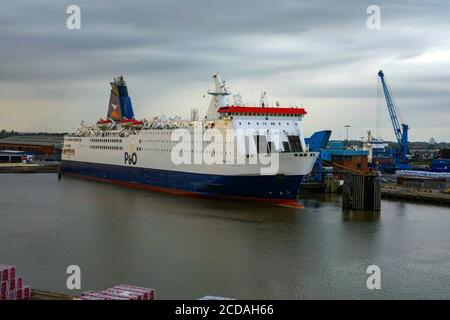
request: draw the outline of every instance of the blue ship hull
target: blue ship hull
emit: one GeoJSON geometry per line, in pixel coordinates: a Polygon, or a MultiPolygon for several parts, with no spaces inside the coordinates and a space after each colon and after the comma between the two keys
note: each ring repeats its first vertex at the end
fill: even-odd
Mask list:
{"type": "Polygon", "coordinates": [[[153,190],[180,194],[232,198],[239,198],[271,202],[282,204],[296,203],[297,195],[303,176],[286,176],[282,175],[272,176],[231,176],[202,174],[124,166],[62,160],[62,174],[71,174],[102,181],[138,187],[153,190]]]}

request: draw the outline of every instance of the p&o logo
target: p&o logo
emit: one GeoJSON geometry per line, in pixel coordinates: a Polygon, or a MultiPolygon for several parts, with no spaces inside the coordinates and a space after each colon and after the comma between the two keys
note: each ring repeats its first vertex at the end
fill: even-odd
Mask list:
{"type": "Polygon", "coordinates": [[[130,165],[136,165],[137,161],[137,155],[136,153],[132,153],[131,155],[127,152],[125,152],[124,157],[124,163],[130,165]]]}

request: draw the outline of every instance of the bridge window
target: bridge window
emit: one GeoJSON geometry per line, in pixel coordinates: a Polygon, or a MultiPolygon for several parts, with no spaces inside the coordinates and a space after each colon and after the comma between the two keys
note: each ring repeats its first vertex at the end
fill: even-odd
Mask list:
{"type": "Polygon", "coordinates": [[[299,136],[291,135],[289,136],[288,137],[289,143],[292,151],[295,152],[301,152],[303,151],[299,136]]]}

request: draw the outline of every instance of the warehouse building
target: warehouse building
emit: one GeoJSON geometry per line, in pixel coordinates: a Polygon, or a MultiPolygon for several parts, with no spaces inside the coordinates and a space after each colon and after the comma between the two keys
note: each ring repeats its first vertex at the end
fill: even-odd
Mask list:
{"type": "Polygon", "coordinates": [[[8,150],[15,151],[22,151],[27,154],[33,155],[34,159],[43,160],[61,160],[61,150],[63,142],[63,137],[56,135],[14,135],[0,140],[0,151],[8,150]]]}

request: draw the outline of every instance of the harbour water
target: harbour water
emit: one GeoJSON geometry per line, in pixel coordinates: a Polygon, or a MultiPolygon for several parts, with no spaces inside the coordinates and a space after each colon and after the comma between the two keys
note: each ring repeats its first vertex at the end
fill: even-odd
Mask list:
{"type": "Polygon", "coordinates": [[[56,174],[1,174],[0,179],[0,263],[14,264],[34,288],[64,293],[78,294],[83,291],[104,289],[120,283],[125,283],[156,288],[158,299],[193,299],[209,294],[245,299],[355,299],[450,298],[450,207],[383,200],[380,214],[342,211],[340,197],[336,195],[303,196],[304,210],[233,201],[197,199],[170,195],[112,185],[65,176],[58,182],[56,174]],[[70,265],[79,265],[82,273],[81,290],[69,291],[66,286],[66,268],[70,265]],[[366,270],[369,265],[378,265],[381,270],[381,290],[367,290],[366,283],[368,276],[366,270]]]}

